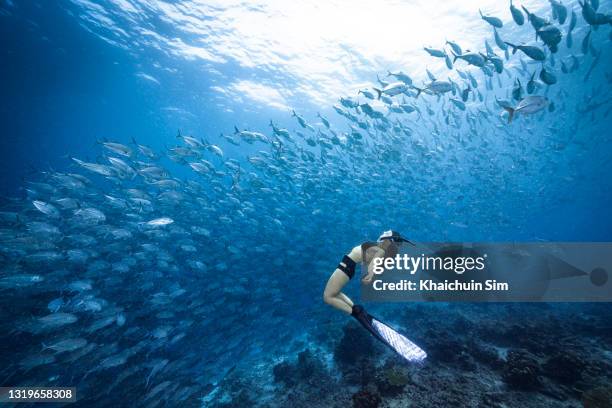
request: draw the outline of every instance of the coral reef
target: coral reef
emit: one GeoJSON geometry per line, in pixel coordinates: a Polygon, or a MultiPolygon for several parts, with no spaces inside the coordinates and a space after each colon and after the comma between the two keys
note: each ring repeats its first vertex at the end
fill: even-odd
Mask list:
{"type": "Polygon", "coordinates": [[[378,390],[381,395],[387,397],[394,397],[400,395],[403,391],[406,385],[410,383],[410,376],[402,367],[395,365],[391,365],[379,371],[379,372],[376,376],[375,382],[378,390]]]}
{"type": "Polygon", "coordinates": [[[502,377],[506,383],[512,387],[519,389],[532,389],[538,386],[540,382],[539,379],[540,368],[538,362],[534,357],[524,350],[518,349],[509,351],[506,363],[504,368],[502,377]]]}
{"type": "MultiPolygon", "coordinates": [[[[403,322],[403,331],[430,355],[423,365],[409,364],[387,349],[364,329],[352,321],[334,327],[334,333],[325,327],[315,330],[309,341],[300,340],[286,358],[270,360],[265,378],[264,371],[246,367],[241,371],[236,370],[219,388],[217,402],[206,406],[227,408],[236,406],[310,408],[346,407],[381,408],[409,407],[414,408],[452,407],[609,408],[612,404],[612,361],[612,337],[607,329],[611,307],[593,306],[551,309],[548,305],[463,305],[457,306],[415,305],[404,309],[400,306],[389,307],[403,322]],[[274,398],[265,400],[265,389],[274,389],[274,398]]],[[[389,316],[379,315],[384,321],[389,316]]]]}

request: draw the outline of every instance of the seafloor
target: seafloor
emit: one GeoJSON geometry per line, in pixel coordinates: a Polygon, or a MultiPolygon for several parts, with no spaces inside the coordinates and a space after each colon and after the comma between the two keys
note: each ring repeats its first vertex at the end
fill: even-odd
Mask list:
{"type": "Polygon", "coordinates": [[[391,322],[427,351],[428,357],[425,363],[419,366],[403,362],[398,356],[389,351],[349,317],[332,318],[323,323],[313,321],[305,336],[286,339],[284,347],[262,353],[247,363],[238,365],[205,400],[205,405],[217,408],[270,407],[354,407],[359,408],[408,407],[421,408],[444,407],[563,407],[612,408],[612,304],[398,304],[374,309],[380,318],[391,322]]]}

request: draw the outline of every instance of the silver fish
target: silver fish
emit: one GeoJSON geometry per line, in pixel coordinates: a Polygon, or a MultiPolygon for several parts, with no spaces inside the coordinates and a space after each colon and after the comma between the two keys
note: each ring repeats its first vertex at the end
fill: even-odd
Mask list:
{"type": "Polygon", "coordinates": [[[511,123],[516,113],[527,114],[531,114],[536,113],[544,109],[549,105],[549,101],[546,97],[534,95],[529,95],[522,99],[514,108],[507,106],[503,109],[508,112],[508,123],[511,123]]]}

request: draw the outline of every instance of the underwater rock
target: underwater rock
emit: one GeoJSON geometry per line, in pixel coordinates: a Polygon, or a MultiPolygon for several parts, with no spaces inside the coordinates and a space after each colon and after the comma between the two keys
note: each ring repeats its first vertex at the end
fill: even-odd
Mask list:
{"type": "Polygon", "coordinates": [[[584,408],[607,408],[612,407],[612,386],[603,386],[592,389],[584,393],[582,397],[582,401],[584,408]]]}
{"type": "Polygon", "coordinates": [[[303,383],[311,383],[315,381],[320,381],[325,380],[329,376],[324,367],[323,363],[315,358],[314,354],[308,348],[298,354],[298,358],[296,363],[292,364],[286,361],[276,364],[273,368],[274,382],[283,384],[288,387],[296,385],[298,382],[303,383]]]}
{"type": "Polygon", "coordinates": [[[284,361],[277,364],[273,367],[273,371],[274,381],[277,383],[281,383],[287,386],[292,386],[296,384],[296,368],[291,364],[284,361]]]}
{"type": "Polygon", "coordinates": [[[381,397],[376,393],[365,389],[356,393],[352,396],[353,404],[353,408],[377,408],[382,401],[381,397]]]}
{"type": "Polygon", "coordinates": [[[531,355],[523,350],[514,349],[509,351],[502,377],[507,384],[513,388],[520,389],[532,389],[537,387],[540,383],[538,376],[540,371],[538,361],[531,355]]]}
{"type": "Polygon", "coordinates": [[[316,358],[314,354],[307,348],[298,354],[297,371],[299,378],[308,383],[312,382],[313,379],[319,381],[324,378],[328,377],[327,373],[322,362],[316,358]]]}
{"type": "Polygon", "coordinates": [[[380,349],[374,341],[373,337],[366,331],[352,322],[343,327],[343,336],[334,351],[334,360],[339,367],[343,370],[350,369],[356,365],[362,359],[371,359],[378,354],[380,349]]]}
{"type": "Polygon", "coordinates": [[[564,384],[571,384],[581,379],[582,375],[582,371],[586,364],[578,355],[570,352],[564,352],[553,355],[543,366],[543,370],[544,374],[551,378],[555,379],[564,384]]]}

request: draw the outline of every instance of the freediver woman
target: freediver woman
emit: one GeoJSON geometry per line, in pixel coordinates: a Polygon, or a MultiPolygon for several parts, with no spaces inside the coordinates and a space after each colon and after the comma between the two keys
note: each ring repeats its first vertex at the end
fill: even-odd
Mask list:
{"type": "Polygon", "coordinates": [[[361,263],[367,270],[362,279],[363,284],[371,284],[374,276],[374,258],[382,258],[395,257],[403,243],[414,244],[401,236],[398,232],[390,230],[382,233],[376,242],[366,242],[353,248],[350,253],[344,256],[329,279],[324,290],[323,299],[325,303],[352,316],[373,335],[407,360],[419,362],[424,360],[428,355],[411,341],[379,320],[367,313],[363,306],[354,304],[348,296],[340,291],[353,278],[357,263],[361,263]]]}

